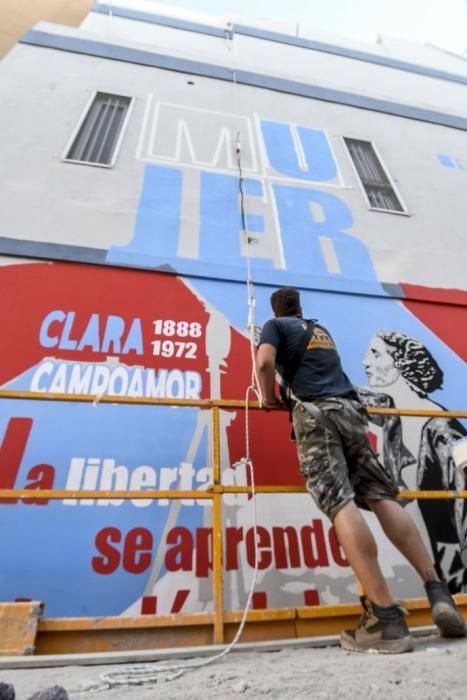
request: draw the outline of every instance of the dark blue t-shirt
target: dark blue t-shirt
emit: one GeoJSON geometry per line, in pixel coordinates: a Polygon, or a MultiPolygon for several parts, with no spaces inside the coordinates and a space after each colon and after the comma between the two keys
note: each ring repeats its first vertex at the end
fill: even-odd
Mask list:
{"type": "MultiPolygon", "coordinates": [[[[302,361],[293,379],[291,387],[296,396],[303,400],[345,395],[353,391],[353,387],[347,376],[342,369],[340,358],[333,340],[329,332],[321,324],[316,323],[302,361]]],[[[277,369],[282,376],[286,375],[287,364],[293,358],[307,327],[303,319],[293,316],[269,319],[262,329],[259,344],[267,343],[275,347],[277,351],[276,362],[277,369]]]]}

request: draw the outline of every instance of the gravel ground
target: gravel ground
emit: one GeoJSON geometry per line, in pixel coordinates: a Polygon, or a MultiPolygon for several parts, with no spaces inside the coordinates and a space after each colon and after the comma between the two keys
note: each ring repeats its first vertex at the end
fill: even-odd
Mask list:
{"type": "MultiPolygon", "coordinates": [[[[359,654],[344,652],[339,647],[286,649],[274,652],[235,652],[206,667],[188,671],[178,678],[176,672],[159,672],[156,682],[147,685],[102,689],[101,673],[126,671],[132,667],[122,665],[18,670],[0,670],[0,681],[14,684],[16,692],[16,700],[27,700],[33,693],[54,685],[65,686],[71,700],[85,700],[92,697],[102,700],[191,700],[257,698],[279,699],[348,700],[464,700],[467,696],[467,640],[442,640],[435,636],[419,638],[414,653],[399,655],[359,654]]],[[[183,662],[163,661],[159,666],[183,662]]],[[[149,664],[152,669],[158,664],[149,664]]]]}

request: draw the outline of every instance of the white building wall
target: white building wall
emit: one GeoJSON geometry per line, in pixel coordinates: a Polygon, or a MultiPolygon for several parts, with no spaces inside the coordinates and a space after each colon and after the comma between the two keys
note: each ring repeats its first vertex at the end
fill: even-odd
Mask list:
{"type": "MultiPolygon", "coordinates": [[[[132,240],[145,166],[167,161],[147,153],[146,138],[158,103],[203,110],[218,112],[216,126],[232,129],[232,115],[245,116],[254,132],[257,152],[262,140],[256,128],[257,121],[264,119],[326,131],[341,173],[340,181],[314,183],[318,189],[336,194],[351,210],[354,222],[348,233],[367,245],[379,280],[391,283],[404,281],[428,286],[466,288],[462,230],[458,223],[466,218],[465,190],[467,170],[442,167],[436,154],[446,154],[460,160],[467,158],[464,131],[363,109],[182,73],[21,44],[0,64],[2,109],[0,124],[3,135],[1,166],[4,185],[0,194],[0,207],[3,235],[21,239],[86,246],[101,249],[124,245],[132,240]],[[63,151],[93,90],[108,91],[135,97],[134,107],[116,166],[112,170],[62,162],[63,151]],[[343,136],[374,141],[407,207],[407,216],[369,210],[342,142],[343,136]],[[145,125],[144,117],[149,98],[152,105],[145,125]],[[17,84],[28,85],[28,89],[18,93],[17,84]]],[[[440,107],[439,96],[443,91],[466,91],[464,86],[309,51],[323,66],[322,75],[329,76],[335,60],[369,74],[381,72],[380,84],[387,87],[387,71],[417,83],[422,99],[406,100],[412,106],[440,107]],[[424,99],[427,80],[440,88],[424,99]]],[[[183,216],[194,236],[199,232],[198,188],[187,185],[183,216]]],[[[266,233],[254,255],[270,257],[279,268],[277,222],[266,233]]],[[[283,64],[282,57],[294,51],[290,47],[259,41],[257,45],[277,53],[274,66],[283,64]]],[[[41,24],[42,29],[69,36],[82,36],[80,32],[41,24]]],[[[182,154],[178,166],[184,169],[186,181],[193,176],[188,156],[182,154]]],[[[465,105],[452,101],[451,112],[465,115],[465,105]]],[[[270,196],[264,208],[271,223],[275,219],[270,196]]],[[[211,149],[201,133],[197,148],[211,149]]],[[[270,185],[270,181],[260,170],[252,174],[270,185]]],[[[175,149],[175,132],[169,135],[169,149],[175,149]]],[[[225,41],[215,39],[226,53],[225,41]]],[[[179,32],[199,40],[194,33],[179,32]]],[[[259,206],[252,201],[247,206],[259,206]]]]}
{"type": "MultiPolygon", "coordinates": [[[[454,114],[466,114],[465,85],[458,84],[379,65],[319,51],[296,47],[234,33],[232,40],[113,16],[112,18],[99,13],[91,13],[81,27],[87,32],[99,34],[104,42],[143,46],[154,51],[238,69],[249,70],[265,74],[356,93],[454,114]]],[[[420,47],[412,56],[384,50],[380,55],[405,61],[410,60],[422,66],[431,66],[431,50],[422,51],[420,47]]],[[[450,71],[467,78],[467,62],[454,62],[437,50],[437,70],[450,71]]],[[[374,47],[359,44],[357,50],[373,53],[374,47]]]]}

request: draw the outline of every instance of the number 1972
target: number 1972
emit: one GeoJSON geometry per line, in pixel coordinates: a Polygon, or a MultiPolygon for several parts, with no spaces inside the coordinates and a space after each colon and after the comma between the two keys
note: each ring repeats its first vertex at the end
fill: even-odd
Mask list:
{"type": "Polygon", "coordinates": [[[197,344],[193,342],[187,342],[167,340],[156,340],[151,343],[153,347],[153,355],[158,356],[167,357],[165,358],[176,357],[178,358],[183,357],[189,359],[196,359],[197,353],[197,344]]]}

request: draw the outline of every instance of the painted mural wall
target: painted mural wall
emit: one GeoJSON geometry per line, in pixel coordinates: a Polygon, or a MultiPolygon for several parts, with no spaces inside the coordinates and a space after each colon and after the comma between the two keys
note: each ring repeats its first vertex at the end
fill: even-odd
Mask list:
{"type": "MultiPolygon", "coordinates": [[[[55,262],[4,265],[0,268],[2,337],[1,387],[46,393],[96,394],[95,404],[7,400],[0,401],[1,440],[0,487],[30,488],[32,497],[18,501],[3,501],[0,507],[0,535],[3,560],[0,587],[2,599],[30,598],[44,600],[48,615],[92,615],[211,610],[212,537],[210,504],[202,499],[111,501],[105,499],[48,501],[34,498],[34,488],[103,489],[205,489],[210,481],[210,412],[194,408],[143,407],[99,404],[100,395],[182,398],[242,398],[250,380],[250,347],[245,333],[238,330],[245,318],[244,286],[238,283],[188,279],[176,275],[55,262]]],[[[304,308],[327,324],[341,349],[344,365],[370,405],[463,407],[466,363],[450,346],[450,337],[436,324],[447,316],[458,325],[460,307],[395,301],[383,298],[302,290],[304,308]],[[412,353],[424,355],[421,369],[414,367],[412,353]],[[392,332],[380,337],[382,328],[392,332]]],[[[353,601],[356,592],[354,579],[329,522],[306,495],[258,496],[259,591],[270,606],[353,601]]],[[[449,488],[465,486],[450,457],[451,443],[467,433],[459,421],[412,419],[371,424],[370,436],[377,451],[396,473],[402,488],[449,488]]],[[[424,508],[413,502],[407,505],[455,591],[466,590],[466,509],[442,504],[424,508]]],[[[224,542],[226,607],[237,610],[244,604],[254,565],[252,504],[246,495],[225,496],[224,542]]],[[[301,484],[298,465],[286,415],[252,413],[250,422],[252,456],[258,484],[301,484]]],[[[221,411],[221,459],[223,484],[247,484],[247,474],[237,463],[246,454],[243,411],[221,411]]],[[[368,515],[379,541],[384,569],[396,596],[420,596],[420,584],[368,515]]],[[[268,297],[273,288],[260,285],[256,292],[258,321],[268,318],[268,297]]]]}
{"type": "MultiPolygon", "coordinates": [[[[269,295],[279,285],[300,287],[304,312],[329,328],[341,353],[345,370],[370,406],[465,410],[467,338],[465,264],[460,225],[466,201],[459,196],[466,176],[461,130],[263,89],[240,88],[202,76],[189,85],[185,74],[61,53],[40,49],[36,57],[43,69],[35,88],[50,100],[37,99],[37,129],[48,127],[51,139],[24,164],[16,153],[0,207],[1,251],[17,258],[2,257],[0,269],[2,342],[0,346],[0,386],[5,389],[96,395],[95,404],[0,400],[0,488],[25,487],[32,491],[28,499],[0,502],[0,599],[32,598],[45,601],[47,616],[111,615],[212,609],[212,540],[210,503],[200,498],[178,501],[40,500],[33,496],[37,488],[100,489],[206,489],[210,482],[210,411],[193,408],[141,407],[99,403],[101,395],[165,398],[243,398],[251,377],[246,280],[249,268],[255,288],[255,325],[262,325],[270,315],[269,295]],[[50,124],[50,104],[77,108],[87,98],[99,64],[109,89],[138,95],[116,168],[108,171],[62,163],[59,156],[78,116],[63,111],[60,123],[50,124]],[[392,172],[400,164],[398,183],[406,210],[402,215],[370,212],[343,146],[342,136],[375,140],[392,172]],[[24,201],[24,182],[32,183],[27,207],[24,201]]],[[[354,601],[356,584],[330,524],[306,495],[258,496],[259,592],[269,607],[354,601]]],[[[369,439],[403,488],[465,488],[465,476],[453,468],[452,443],[466,435],[465,421],[441,419],[372,419],[369,439]]],[[[467,511],[463,502],[417,504],[405,503],[454,592],[467,591],[467,511]]],[[[254,543],[252,502],[244,495],[227,495],[224,513],[225,602],[228,609],[242,608],[253,572],[254,543]]],[[[302,484],[286,414],[251,414],[251,455],[258,484],[302,484]]],[[[221,460],[223,484],[246,485],[244,413],[221,411],[221,460]]],[[[422,595],[422,585],[367,515],[378,539],[384,571],[397,598],[422,595]]],[[[5,118],[7,156],[19,149],[14,137],[21,122],[5,118]]],[[[16,54],[16,77],[29,66],[32,48],[16,54]]]]}

